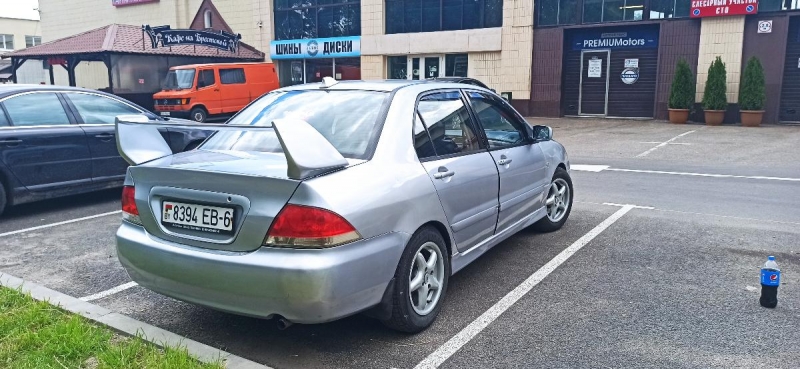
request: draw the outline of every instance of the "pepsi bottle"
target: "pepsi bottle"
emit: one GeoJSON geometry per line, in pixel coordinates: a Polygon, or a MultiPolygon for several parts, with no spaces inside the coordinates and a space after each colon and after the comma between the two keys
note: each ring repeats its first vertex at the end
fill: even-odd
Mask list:
{"type": "Polygon", "coordinates": [[[767,261],[761,269],[761,296],[759,301],[762,307],[775,308],[777,305],[777,294],[780,283],[780,269],[779,269],[774,256],[769,256],[767,261]]]}

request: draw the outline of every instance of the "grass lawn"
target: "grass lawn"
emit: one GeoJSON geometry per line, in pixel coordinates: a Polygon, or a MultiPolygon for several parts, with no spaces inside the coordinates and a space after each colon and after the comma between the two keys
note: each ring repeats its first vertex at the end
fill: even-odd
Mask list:
{"type": "Polygon", "coordinates": [[[8,288],[0,287],[0,368],[60,369],[84,368],[88,369],[107,368],[223,368],[222,364],[203,364],[193,358],[183,349],[161,349],[139,338],[133,338],[119,335],[104,327],[98,326],[80,316],[66,312],[45,302],[37,301],[26,295],[8,288]]]}

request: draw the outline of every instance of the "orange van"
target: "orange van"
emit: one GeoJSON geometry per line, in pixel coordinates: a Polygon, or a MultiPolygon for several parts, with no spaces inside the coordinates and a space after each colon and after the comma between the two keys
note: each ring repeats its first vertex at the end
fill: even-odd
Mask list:
{"type": "Polygon", "coordinates": [[[270,63],[221,63],[217,64],[200,64],[171,67],[162,86],[162,91],[153,95],[156,111],[162,116],[187,118],[203,123],[208,117],[218,115],[230,115],[239,111],[248,104],[262,95],[280,87],[274,64],[270,63]]]}

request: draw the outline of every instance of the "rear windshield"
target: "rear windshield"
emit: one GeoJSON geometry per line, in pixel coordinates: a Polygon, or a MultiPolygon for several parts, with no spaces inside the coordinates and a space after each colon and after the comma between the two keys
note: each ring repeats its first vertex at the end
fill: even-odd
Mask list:
{"type": "MultiPolygon", "coordinates": [[[[377,140],[378,122],[379,113],[389,94],[385,92],[354,90],[301,90],[293,91],[273,92],[262,97],[235,116],[228,124],[233,125],[248,125],[269,126],[273,120],[284,118],[292,118],[306,121],[318,131],[346,158],[364,159],[369,155],[368,151],[373,141],[377,140]]],[[[228,131],[216,133],[203,144],[202,148],[208,150],[223,150],[273,152],[282,152],[281,146],[274,131],[228,131]]]]}

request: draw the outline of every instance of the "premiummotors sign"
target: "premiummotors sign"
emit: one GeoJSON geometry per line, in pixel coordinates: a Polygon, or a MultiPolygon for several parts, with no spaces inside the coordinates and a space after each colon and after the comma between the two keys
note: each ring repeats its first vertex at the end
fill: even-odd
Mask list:
{"type": "Polygon", "coordinates": [[[358,57],[361,55],[360,50],[360,36],[308,39],[271,41],[270,45],[270,56],[272,60],[299,59],[343,58],[346,57],[358,57]]]}
{"type": "Polygon", "coordinates": [[[580,30],[573,34],[572,41],[572,50],[601,49],[641,48],[658,48],[658,33],[656,29],[632,29],[624,31],[613,32],[594,30],[580,30]]]}

